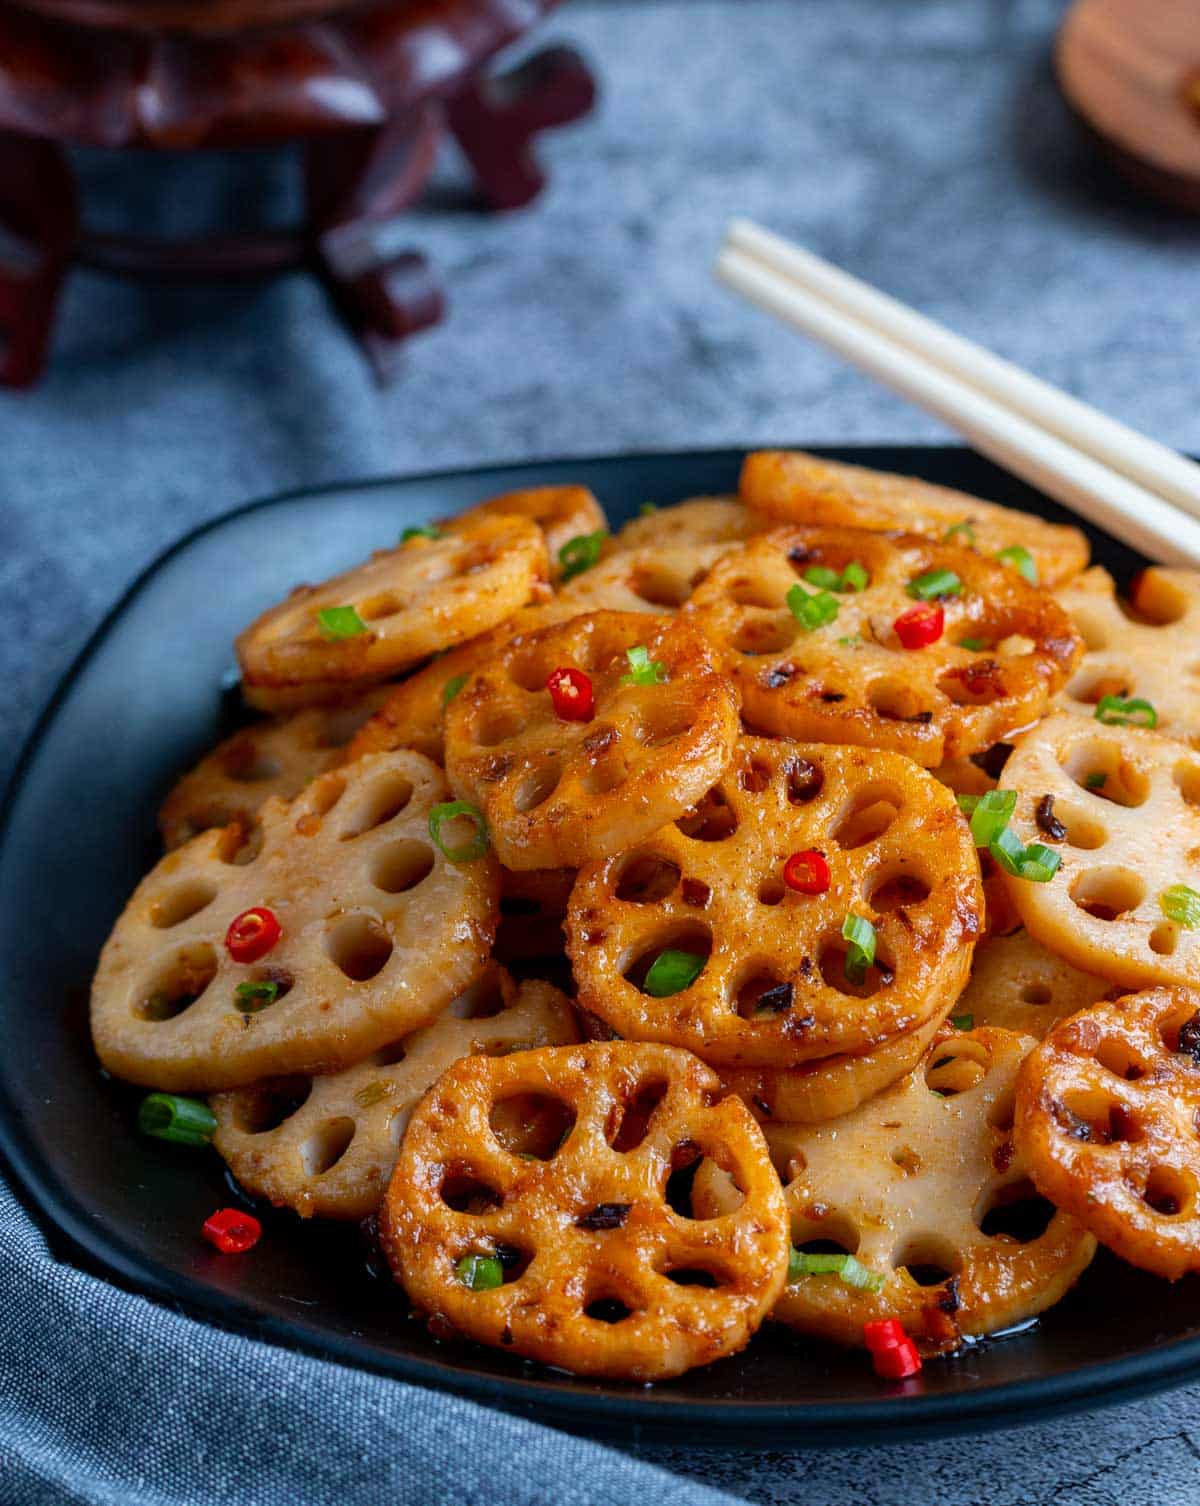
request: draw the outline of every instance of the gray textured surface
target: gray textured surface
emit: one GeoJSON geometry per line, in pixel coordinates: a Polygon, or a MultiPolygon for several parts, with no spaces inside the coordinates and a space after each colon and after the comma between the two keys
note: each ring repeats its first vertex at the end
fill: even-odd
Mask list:
{"type": "MultiPolygon", "coordinates": [[[[306,279],[240,290],[141,289],[82,274],[69,285],[52,376],[33,395],[0,397],[0,668],[8,715],[0,775],[66,660],[124,583],[182,529],[255,493],[337,477],[522,457],[696,444],[938,437],[938,427],[711,285],[708,269],[723,220],[746,212],[794,236],[953,326],[1173,444],[1200,449],[1194,225],[1124,201],[1076,145],[1050,83],[1046,48],[1060,6],[1045,0],[704,0],[700,3],[574,3],[548,30],[583,45],[600,69],[606,96],[596,118],[546,144],[553,184],[534,211],[496,221],[474,213],[457,160],[447,155],[435,199],[406,232],[444,266],[454,302],[449,323],[412,346],[401,381],[379,394],[306,279]]],[[[1115,1411],[979,1441],[824,1454],[711,1458],[685,1451],[659,1457],[672,1467],[760,1502],[1124,1503],[1199,1499],[1194,1390],[1115,1411]]],[[[226,212],[264,192],[288,199],[271,166],[251,159],[229,184],[197,177],[168,206],[174,219],[226,212]]],[[[119,174],[95,160],[88,175],[97,197],[112,189],[119,174]]],[[[148,205],[160,180],[146,170],[135,192],[148,205]]]]}

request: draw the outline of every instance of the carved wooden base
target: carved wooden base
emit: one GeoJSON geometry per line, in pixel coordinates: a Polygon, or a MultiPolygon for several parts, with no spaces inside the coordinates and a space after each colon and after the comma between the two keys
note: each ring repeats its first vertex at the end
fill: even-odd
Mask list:
{"type": "MultiPolygon", "coordinates": [[[[405,0],[385,0],[370,10],[352,10],[358,53],[342,59],[360,85],[369,51],[363,14],[389,27],[387,56],[404,64],[399,80],[374,68],[370,108],[348,91],[312,90],[313,75],[298,63],[291,32],[274,33],[279,78],[253,77],[257,92],[250,116],[241,89],[214,92],[213,49],[237,74],[237,38],[214,44],[174,38],[174,82],[160,78],[161,99],[186,100],[192,111],[173,118],[179,147],[297,138],[304,157],[306,222],[292,230],[176,242],[90,233],[80,225],[74,176],[54,136],[77,137],[80,112],[40,121],[37,132],[15,128],[30,117],[12,80],[26,79],[20,59],[2,49],[12,14],[0,0],[0,385],[25,386],[36,380],[45,363],[58,291],[73,259],[125,275],[211,278],[261,276],[305,264],[323,279],[342,315],[361,341],[380,380],[391,377],[404,340],[441,320],[446,302],[436,273],[419,251],[397,244],[397,219],[422,196],[444,132],[455,135],[489,205],[508,210],[529,203],[545,182],[535,154],[539,134],[585,115],[594,102],[594,83],[582,59],[567,47],[548,48],[496,78],[482,77],[478,65],[520,30],[512,0],[426,0],[405,10],[405,0]],[[458,49],[458,67],[422,72],[413,59],[447,57],[428,50],[435,20],[458,49]],[[193,99],[179,83],[201,75],[206,85],[193,99]],[[197,50],[207,49],[205,67],[196,63],[197,50]],[[470,29],[472,15],[491,24],[470,29]],[[414,29],[425,42],[414,53],[414,29]]],[[[111,58],[143,43],[139,38],[96,31],[100,83],[87,92],[89,110],[110,83],[111,58]]],[[[159,109],[125,138],[162,147],[174,142],[153,137],[159,109]]],[[[112,113],[99,112],[83,137],[107,145],[112,113]]],[[[250,33],[245,42],[253,58],[262,61],[263,34],[250,33]]],[[[555,0],[527,0],[527,25],[555,0]]],[[[148,60],[162,56],[162,38],[149,42],[148,60]]],[[[68,33],[79,59],[77,28],[68,33]]],[[[46,56],[35,54],[34,75],[46,56]]]]}

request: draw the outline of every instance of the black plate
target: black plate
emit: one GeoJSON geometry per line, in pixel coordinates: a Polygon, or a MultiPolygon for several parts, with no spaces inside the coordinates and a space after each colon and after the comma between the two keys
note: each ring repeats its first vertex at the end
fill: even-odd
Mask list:
{"type": "MultiPolygon", "coordinates": [[[[266,1236],[251,1257],[221,1258],[197,1240],[201,1220],[232,1197],[218,1158],[141,1138],[133,1128],[137,1093],[102,1077],[87,1040],[86,994],[97,953],[131,889],[157,856],[153,816],[169,784],[223,731],[235,631],[298,580],[319,578],[396,539],[401,529],[510,488],[570,480],[592,486],[618,525],[643,502],[732,489],[741,456],[729,451],[504,467],[295,493],[246,507],[194,532],[154,564],[116,607],[64,680],[23,755],[6,802],[0,879],[0,1145],[30,1198],[73,1257],[127,1285],[231,1326],[585,1431],[693,1442],[797,1444],[913,1436],[1045,1417],[1049,1412],[1122,1399],[1200,1376],[1200,1281],[1167,1286],[1102,1256],[1070,1297],[1025,1333],[979,1345],[898,1387],[877,1383],[862,1356],[804,1344],[770,1327],[745,1354],[650,1389],[578,1380],[468,1346],[435,1343],[407,1314],[397,1288],[369,1270],[357,1230],[268,1213],[266,1236]]],[[[958,449],[864,449],[836,452],[840,457],[930,478],[1056,517],[1058,509],[973,455],[958,449]]],[[[1124,578],[1136,561],[1128,551],[1097,535],[1096,556],[1124,578]]]]}

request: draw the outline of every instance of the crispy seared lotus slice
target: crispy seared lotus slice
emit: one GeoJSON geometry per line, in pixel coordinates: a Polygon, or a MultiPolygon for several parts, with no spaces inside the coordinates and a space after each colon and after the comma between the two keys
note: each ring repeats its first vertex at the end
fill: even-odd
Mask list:
{"type": "Polygon", "coordinates": [[[747,722],[761,730],[802,740],[873,746],[904,753],[929,768],[987,747],[1012,730],[1035,721],[1071,669],[1082,647],[1064,612],[1050,596],[1028,585],[1018,573],[957,546],[906,535],[817,527],[779,530],[753,538],[718,561],[694,592],[689,610],[724,656],[740,688],[747,722]],[[894,620],[918,606],[907,587],[934,571],[953,572],[963,589],[941,603],[946,625],[942,637],[922,648],[906,649],[896,634],[894,620]],[[856,560],[870,577],[864,589],[823,593],[837,614],[809,629],[789,609],[788,594],[797,585],[811,603],[821,588],[805,580],[806,570],[842,572],[856,560]]]}
{"type": "Polygon", "coordinates": [[[549,560],[550,580],[559,580],[563,567],[558,554],[562,547],[577,537],[608,532],[607,519],[594,494],[587,488],[576,485],[536,487],[507,493],[472,507],[444,524],[449,530],[458,532],[480,520],[503,516],[515,516],[525,518],[537,525],[544,534],[549,560]]]}
{"type": "Polygon", "coordinates": [[[239,827],[206,832],[164,857],[136,889],[104,948],[92,989],[92,1029],[97,1052],[109,1071],[132,1081],[171,1091],[221,1090],[281,1074],[336,1071],[429,1021],[479,974],[487,958],[495,927],[499,870],[490,856],[456,866],[433,847],[428,827],[430,809],[450,796],[441,770],[414,752],[394,752],[323,774],[290,804],[272,798],[259,811],[261,846],[243,845],[239,827]],[[271,909],[283,930],[277,944],[256,964],[235,963],[224,943],[232,919],[256,906],[271,909]],[[274,985],[274,997],[242,990],[256,984],[274,985]]]}
{"type": "Polygon", "coordinates": [[[618,1042],[548,1049],[501,1058],[471,1057],[453,1066],[413,1112],[383,1208],[380,1233],[393,1270],[415,1305],[472,1339],[581,1374],[649,1381],[673,1376],[742,1349],[782,1289],[787,1257],[787,1224],[782,1194],[758,1126],[736,1096],[714,1102],[720,1082],[703,1064],[685,1052],[653,1045],[618,1042]],[[679,1177],[703,1158],[721,1168],[738,1187],[737,1206],[709,1219],[677,1211],[679,1177]],[[514,1154],[508,1109],[556,1109],[555,1127],[538,1154],[514,1154]],[[499,1260],[504,1283],[475,1291],[458,1274],[473,1255],[499,1260]]]}
{"type": "Polygon", "coordinates": [[[801,452],[767,451],[747,455],[740,481],[740,497],[747,507],[794,522],[864,528],[878,531],[903,530],[942,541],[952,529],[954,539],[989,557],[1015,546],[1028,550],[1035,562],[1039,582],[1047,587],[1062,584],[1087,566],[1089,545],[1083,531],[921,480],[831,461],[801,452]]]}
{"type": "Polygon", "coordinates": [[[905,758],[875,751],[742,738],[729,769],[693,810],[618,855],[580,870],[568,913],[568,949],[583,1006],[627,1039],[654,1039],[689,1048],[714,1065],[785,1068],[837,1053],[867,1051],[942,1014],[966,983],[981,907],[978,866],[968,829],[948,791],[905,758]],[[859,983],[847,976],[843,923],[852,912],[875,926],[877,956],[859,983]],[[815,850],[824,854],[831,876],[827,892],[807,895],[787,887],[782,876],[790,854],[815,850]],[[701,969],[689,985],[666,997],[648,974],[667,951],[688,954],[701,969]]]}
{"type": "Polygon", "coordinates": [[[1009,935],[984,937],[976,949],[970,981],[954,1008],[955,1016],[970,1015],[977,1026],[989,1025],[1040,1038],[1060,1019],[1094,1003],[1112,990],[1108,981],[1083,972],[1047,949],[1022,928],[1009,935]]]}
{"type": "Polygon", "coordinates": [[[677,611],[685,606],[714,563],[734,546],[727,544],[665,544],[618,550],[608,555],[561,588],[555,604],[576,614],[601,610],[663,614],[677,611]]]}
{"type": "Polygon", "coordinates": [[[311,688],[315,700],[328,696],[330,685],[385,679],[420,660],[494,627],[527,603],[547,576],[547,558],[543,536],[535,524],[521,517],[502,515],[480,519],[434,539],[417,537],[397,548],[378,552],[363,564],[317,586],[301,586],[243,631],[236,643],[246,697],[253,704],[260,686],[271,696],[283,690],[301,694],[311,688]],[[344,607],[352,607],[366,630],[333,637],[318,613],[344,607]]]}
{"type": "Polygon", "coordinates": [[[739,1094],[761,1121],[778,1120],[793,1123],[820,1123],[850,1112],[913,1070],[942,1026],[945,1014],[941,1009],[927,1023],[862,1054],[840,1054],[818,1059],[788,1070],[768,1069],[721,1069],[722,1080],[729,1089],[739,1094]]]}
{"type": "Polygon", "coordinates": [[[212,1097],[211,1106],[218,1123],[213,1143],[244,1189],[305,1216],[359,1220],[374,1211],[383,1196],[407,1122],[421,1096],[453,1062],[472,1054],[496,1055],[577,1041],[573,1010],[565,996],[546,982],[528,981],[518,985],[501,969],[492,967],[429,1025],[379,1050],[359,1064],[326,1076],[272,1081],[212,1097]]]}
{"type": "Polygon", "coordinates": [[[498,857],[510,869],[571,867],[622,849],[683,813],[714,782],[729,761],[739,726],[734,686],[715,669],[711,649],[694,626],[680,619],[632,613],[598,612],[555,625],[512,643],[477,672],[450,704],[446,719],[446,768],[457,794],[482,808],[498,857]],[[566,666],[585,672],[594,691],[594,713],[589,721],[564,721],[557,715],[546,685],[552,672],[566,666]],[[666,677],[662,683],[626,683],[632,669],[627,650],[641,646],[666,677]]]}
{"type": "Polygon", "coordinates": [[[170,849],[208,829],[238,823],[249,830],[261,804],[272,795],[288,801],[313,779],[342,758],[345,747],[366,719],[378,710],[387,692],[379,686],[341,706],[314,707],[278,721],[264,721],[245,727],[215,748],[175,784],[159,812],[158,825],[165,845],[170,849]]]}
{"type": "Polygon", "coordinates": [[[1004,877],[1025,927],[1043,944],[1078,967],[1130,988],[1159,983],[1193,983],[1200,979],[1200,930],[1187,928],[1167,914],[1178,886],[1200,891],[1200,753],[1186,745],[1151,733],[1065,715],[1046,720],[1024,737],[1002,772],[1001,787],[1019,792],[1011,827],[1022,842],[1054,845],[1061,855],[1061,868],[1047,884],[1004,877]]]}
{"type": "MultiPolygon", "coordinates": [[[[997,1029],[981,1029],[937,1039],[919,1068],[884,1093],[828,1126],[768,1125],[764,1130],[787,1198],[793,1245],[801,1251],[850,1252],[869,1273],[887,1278],[879,1291],[853,1287],[834,1274],[802,1274],[789,1282],[771,1315],[803,1332],[848,1345],[861,1345],[863,1322],[894,1317],[926,1352],[951,1351],[967,1336],[984,1335],[1033,1317],[1060,1299],[1092,1259],[1096,1242],[1074,1218],[1039,1199],[1011,1135],[1014,1082],[1032,1039],[997,1029]]],[[[701,1212],[719,1213],[730,1195],[727,1177],[705,1165],[697,1174],[695,1200],[701,1212]]]]}
{"type": "Polygon", "coordinates": [[[1057,707],[1093,718],[1104,695],[1149,701],[1157,716],[1157,731],[1195,744],[1200,743],[1200,572],[1151,566],[1134,578],[1128,605],[1119,601],[1113,579],[1101,566],[1092,568],[1056,594],[1082,636],[1087,650],[1076,672],[1056,700],[1057,707]]]}
{"type": "Polygon", "coordinates": [[[755,514],[733,497],[712,496],[691,498],[678,504],[645,513],[624,526],[612,540],[615,550],[635,550],[643,547],[681,549],[737,543],[770,525],[770,520],[755,514]]]}
{"type": "Polygon", "coordinates": [[[353,738],[345,753],[347,763],[366,753],[410,747],[441,765],[444,761],[444,728],[446,707],[478,667],[492,659],[504,645],[520,635],[572,615],[557,600],[524,608],[498,627],[442,655],[391,689],[382,705],[353,738]]]}
{"type": "Polygon", "coordinates": [[[1059,1207],[1073,1214],[1121,1258],[1170,1280],[1200,1269],[1200,1139],[1200,993],[1188,989],[1156,988],[1111,1002],[1100,1002],[1057,1024],[1027,1060],[1017,1081],[1016,1141],[1039,1189],[1059,1207]]]}

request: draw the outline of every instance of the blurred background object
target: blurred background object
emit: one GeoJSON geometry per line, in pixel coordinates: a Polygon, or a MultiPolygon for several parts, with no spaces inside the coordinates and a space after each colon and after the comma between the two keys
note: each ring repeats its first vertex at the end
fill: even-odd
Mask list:
{"type": "Polygon", "coordinates": [[[1075,0],[1058,35],[1055,66],[1066,98],[1118,169],[1135,188],[1192,213],[1200,213],[1200,7],[1195,0],[1075,0]]]}
{"type": "Polygon", "coordinates": [[[592,79],[580,55],[566,47],[546,48],[498,75],[487,71],[493,55],[518,40],[558,0],[376,0],[357,5],[335,0],[0,0],[0,343],[0,384],[28,386],[44,365],[59,287],[72,259],[128,275],[211,278],[257,276],[307,265],[322,277],[346,320],[359,334],[381,376],[389,375],[398,343],[441,319],[445,303],[436,273],[421,252],[396,246],[391,224],[425,189],[443,133],[456,137],[490,206],[510,210],[531,201],[544,182],[532,150],[541,131],[585,115],[594,101],[592,79]],[[145,232],[95,233],[86,224],[64,144],[182,151],[302,142],[304,189],[300,223],[284,228],[166,238],[145,232]]]}

